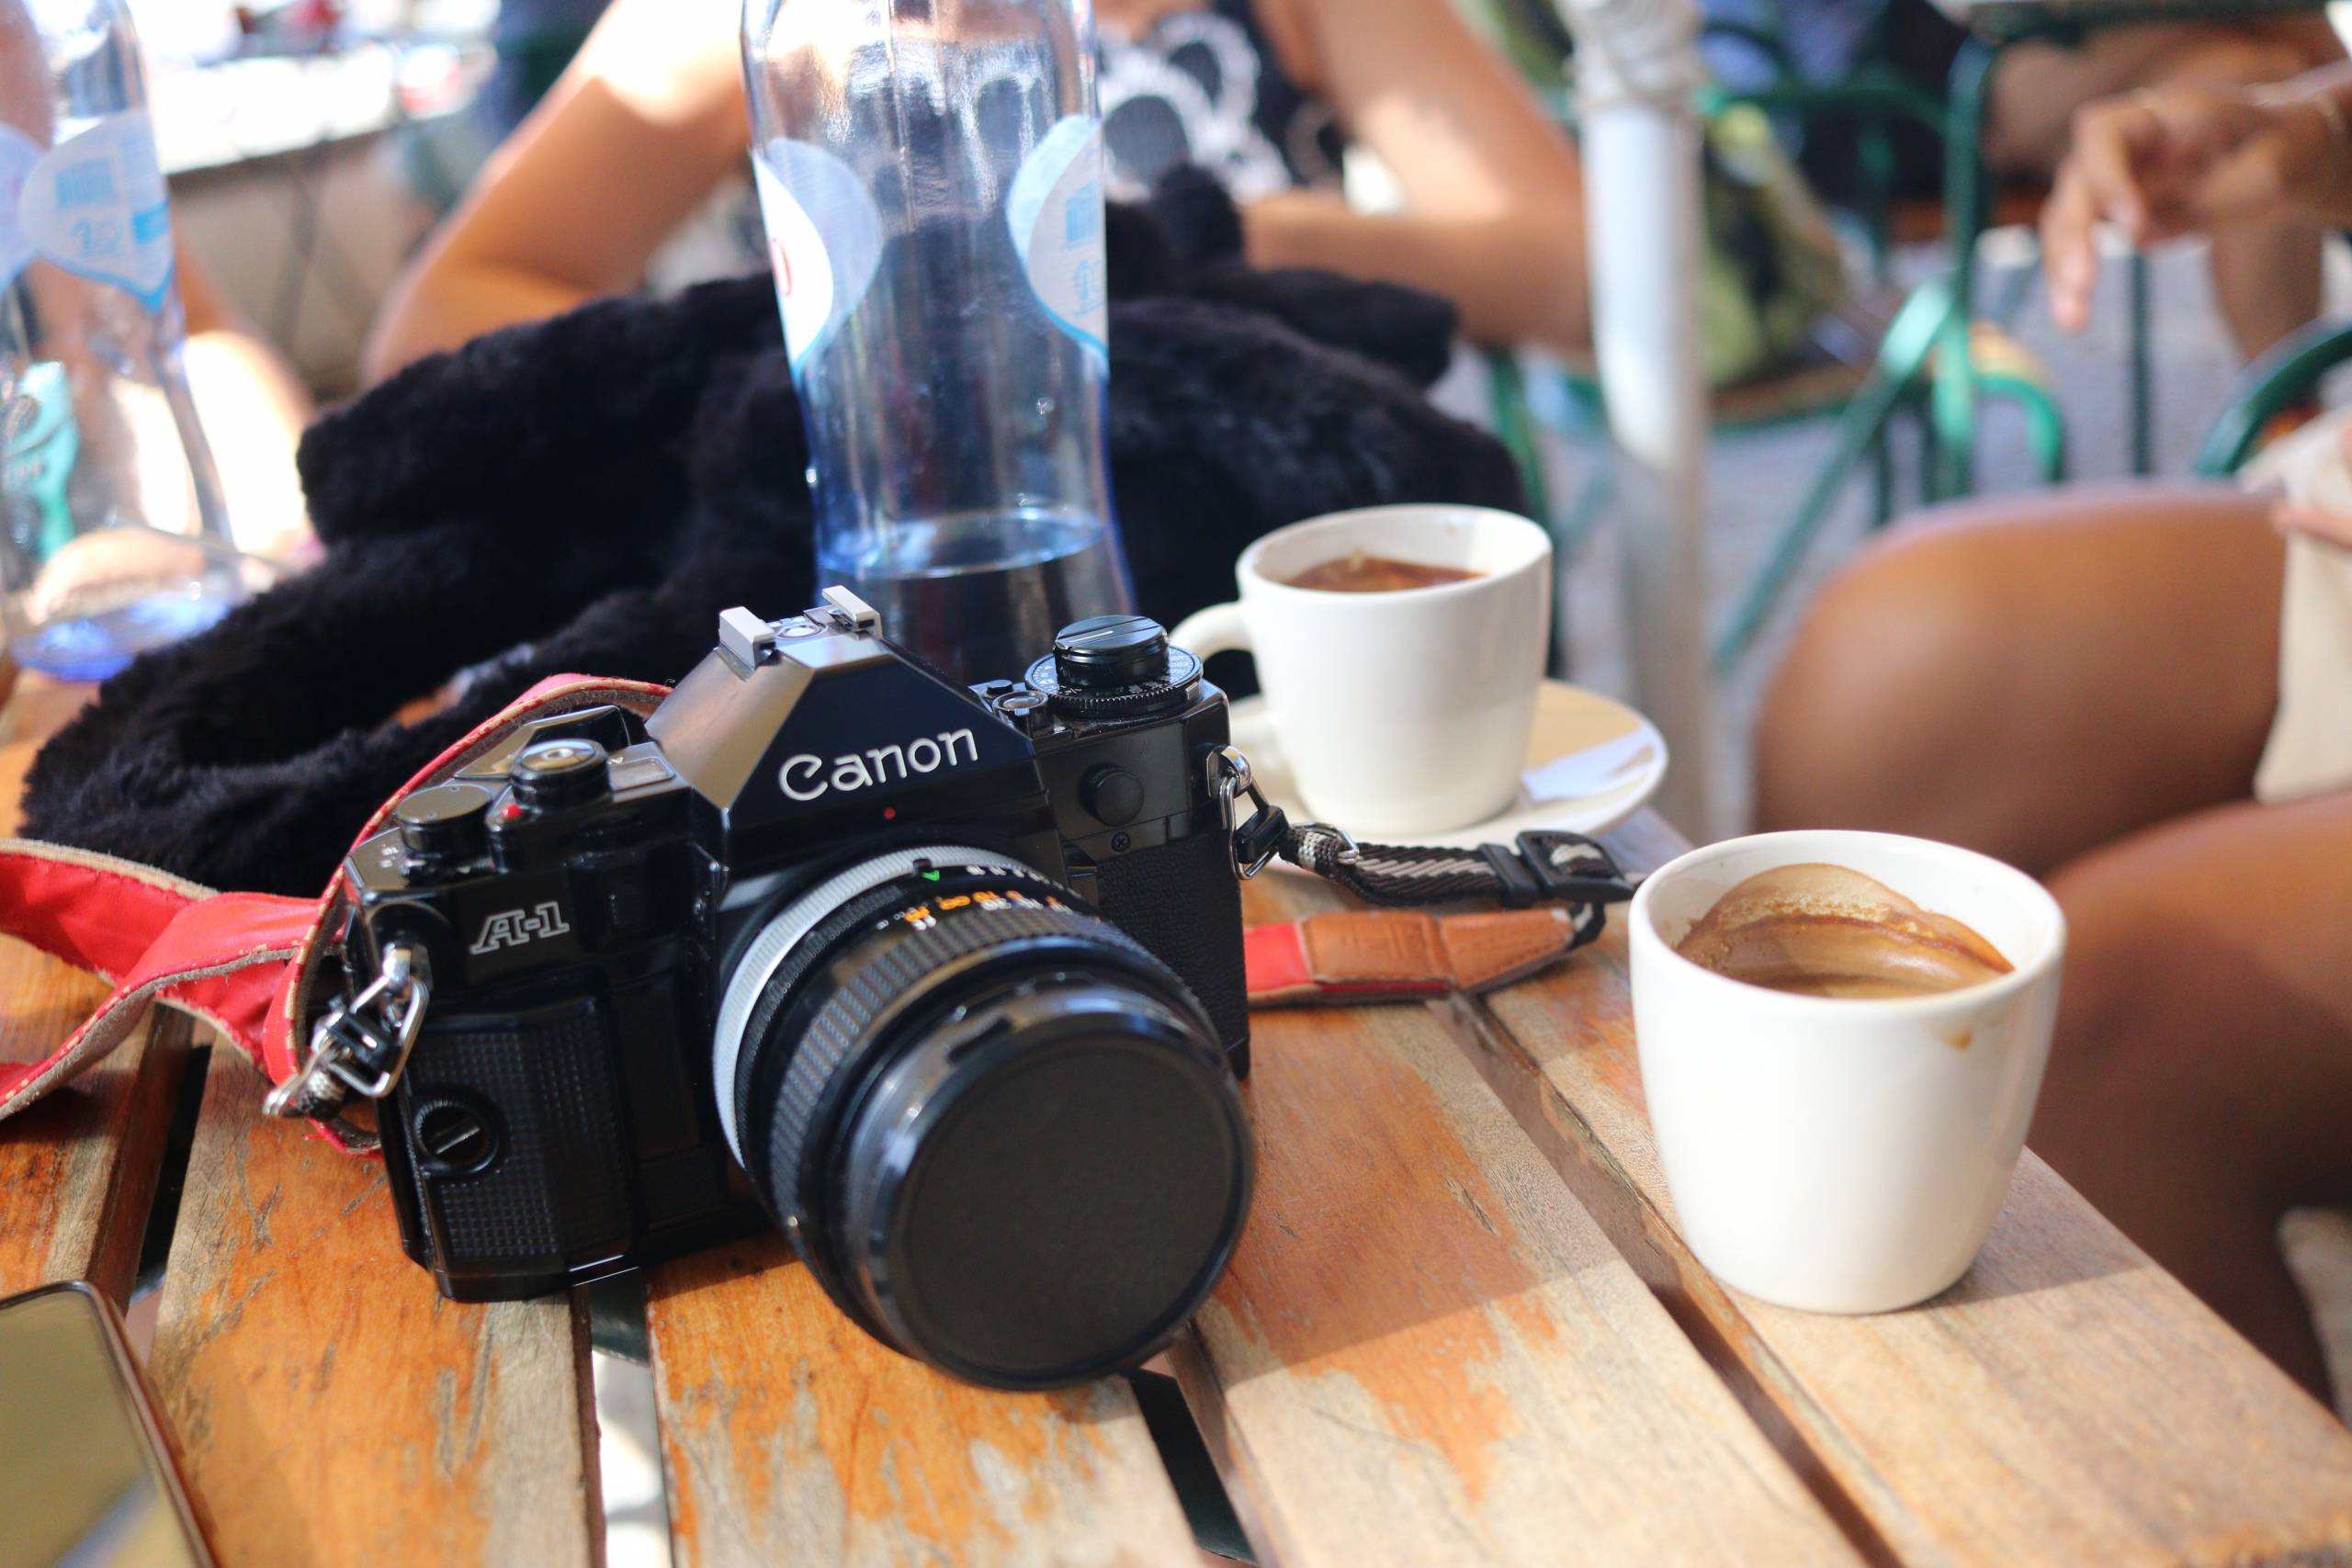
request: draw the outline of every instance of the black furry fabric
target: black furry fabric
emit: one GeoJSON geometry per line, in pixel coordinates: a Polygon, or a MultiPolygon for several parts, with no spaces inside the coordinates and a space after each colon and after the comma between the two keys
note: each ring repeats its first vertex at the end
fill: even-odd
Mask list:
{"type": "MultiPolygon", "coordinates": [[[[28,782],[27,825],[32,836],[147,862],[214,886],[302,895],[322,888],[365,818],[415,770],[544,675],[571,671],[673,682],[708,650],[718,610],[740,604],[779,615],[814,598],[806,453],[768,278],[708,285],[669,301],[613,300],[493,335],[415,367],[317,423],[303,442],[300,468],[327,559],[188,642],[137,660],[40,754],[28,782]],[[406,727],[390,716],[462,670],[496,660],[455,705],[406,727]]],[[[1231,594],[1233,558],[1266,530],[1323,512],[1416,499],[1524,508],[1513,465],[1489,436],[1435,412],[1420,389],[1444,367],[1455,323],[1450,306],[1412,291],[1315,273],[1256,273],[1241,264],[1233,208],[1204,175],[1175,176],[1148,208],[1114,209],[1109,232],[1114,303],[1109,432],[1116,504],[1144,610],[1168,622],[1231,594]]]]}

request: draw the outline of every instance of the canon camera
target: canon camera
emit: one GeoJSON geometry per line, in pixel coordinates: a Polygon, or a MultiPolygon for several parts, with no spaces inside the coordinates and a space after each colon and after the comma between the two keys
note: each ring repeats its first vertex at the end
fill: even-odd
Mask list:
{"type": "Polygon", "coordinates": [[[973,1381],[1018,1389],[1069,1383],[1136,1363],[1165,1345],[1217,1280],[1240,1232],[1251,1186],[1251,1144],[1235,1078],[1247,1068],[1248,1029],[1236,845],[1216,769],[1229,751],[1226,699],[1154,622],[1121,615],[1076,624],[1019,679],[959,686],[886,641],[871,608],[838,589],[818,609],[773,624],[737,609],[721,617],[719,645],[646,721],[611,705],[537,720],[446,783],[409,795],[347,863],[349,992],[392,979],[430,991],[379,1121],[404,1249],[458,1301],[540,1294],[776,1224],[840,1307],[886,1344],[973,1381]]]}

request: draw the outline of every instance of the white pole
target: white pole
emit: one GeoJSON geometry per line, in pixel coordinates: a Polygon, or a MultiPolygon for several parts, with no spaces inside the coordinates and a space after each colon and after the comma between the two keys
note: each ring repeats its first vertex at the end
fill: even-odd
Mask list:
{"type": "Polygon", "coordinates": [[[1578,116],[1587,194],[1588,239],[1598,368],[1624,480],[1623,593],[1636,702],[1657,725],[1672,753],[1672,767],[1657,805],[1668,820],[1701,842],[1723,830],[1713,809],[1713,696],[1707,633],[1706,526],[1709,404],[1697,331],[1702,236],[1700,130],[1690,102],[1701,79],[1696,43],[1700,17],[1695,0],[1555,0],[1577,40],[1578,116]]]}

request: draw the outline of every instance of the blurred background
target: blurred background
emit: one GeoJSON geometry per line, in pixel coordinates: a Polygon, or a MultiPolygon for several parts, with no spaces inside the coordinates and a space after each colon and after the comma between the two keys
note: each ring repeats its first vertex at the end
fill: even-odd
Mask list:
{"type": "MultiPolygon", "coordinates": [[[[297,0],[275,6],[197,0],[131,0],[151,64],[154,119],[183,243],[223,299],[291,365],[322,405],[358,390],[368,333],[405,265],[566,63],[604,7],[599,0],[297,0]]],[[[1932,222],[1907,224],[1835,202],[1849,299],[1820,310],[1815,332],[1754,374],[1719,375],[1703,547],[1715,610],[1727,613],[1740,586],[1787,573],[1719,669],[1712,791],[1718,831],[1750,820],[1748,757],[1760,696],[1807,603],[1873,531],[1883,494],[1898,508],[1923,491],[1929,453],[1909,426],[1871,452],[1875,473],[1839,451],[1848,408],[1903,300],[1951,265],[1948,215],[1927,202],[1932,222]],[[1806,548],[1785,550],[1792,516],[1806,517],[1806,548]]],[[[2158,246],[2136,272],[2111,234],[2086,331],[2060,332],[2041,285],[2033,200],[1991,199],[1976,262],[1981,373],[2013,395],[1987,400],[1976,434],[1975,495],[2019,495],[2052,483],[2191,472],[2247,358],[2215,304],[2204,240],[2158,246]],[[2052,448],[2056,409],[2064,412],[2063,461],[2052,448]]],[[[1569,678],[1615,695],[1634,691],[1620,558],[1626,518],[1589,370],[1538,348],[1462,351],[1439,401],[1509,436],[1568,561],[1561,650],[1569,678]]],[[[649,1377],[628,1361],[600,1358],[597,1375],[608,1422],[604,1477],[616,1563],[666,1561],[649,1377]]],[[[2297,1258],[2340,1369],[2352,1363],[2352,1215],[2312,1212],[2290,1222],[2297,1258]]],[[[1558,108],[1562,36],[1540,2],[1456,0],[1456,4],[1558,108]]],[[[1348,151],[1345,191],[1359,210],[1395,209],[1400,193],[1367,148],[1348,151]]],[[[2352,256],[2328,239],[2320,317],[2341,321],[2352,308],[2352,256]]],[[[1710,6],[1713,42],[1774,39],[1761,23],[1728,23],[1710,6]]],[[[1775,85],[1742,82],[1738,59],[1712,51],[1719,81],[1765,101],[1775,85]]],[[[742,249],[714,242],[708,271],[740,271],[742,249]]],[[[1818,34],[1785,38],[1792,62],[1818,34]]],[[[233,449],[238,434],[214,423],[214,443],[233,449]]],[[[1735,164],[1736,148],[1724,141],[1710,155],[1735,164]]],[[[1924,378],[1925,350],[1902,374],[1924,378]]]]}
{"type": "Polygon", "coordinates": [[[501,64],[499,0],[301,0],[277,6],[213,5],[208,0],[137,0],[132,8],[149,54],[157,137],[185,240],[224,296],[280,350],[323,399],[356,389],[359,348],[386,289],[412,251],[477,168],[499,133],[492,107],[519,75],[544,86],[569,56],[568,48],[540,62],[519,41],[501,64]]]}

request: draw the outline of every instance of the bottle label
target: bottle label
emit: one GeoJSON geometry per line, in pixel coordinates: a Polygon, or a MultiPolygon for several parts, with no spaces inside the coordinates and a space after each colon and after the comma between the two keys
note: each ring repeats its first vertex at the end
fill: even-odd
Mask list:
{"type": "Polygon", "coordinates": [[[882,248],[881,219],[873,198],[850,166],[822,147],[778,137],[753,162],[791,367],[797,377],[805,362],[826,344],[864,299],[878,265],[882,248]]]}
{"type": "Polygon", "coordinates": [[[20,216],[23,188],[41,158],[41,146],[13,125],[0,124],[0,288],[13,282],[33,257],[36,250],[20,216]]]}
{"type": "Polygon", "coordinates": [[[104,118],[41,156],[25,181],[19,210],[22,231],[38,254],[76,276],[125,288],[151,310],[161,310],[172,284],[175,260],[167,188],[158,160],[151,118],[143,107],[104,118]]]}
{"type": "Polygon", "coordinates": [[[1057,325],[1089,350],[1100,367],[1107,367],[1108,309],[1100,124],[1088,116],[1075,115],[1060,119],[1038,144],[1014,177],[1005,206],[1012,236],[1035,294],[1057,325]]]}

